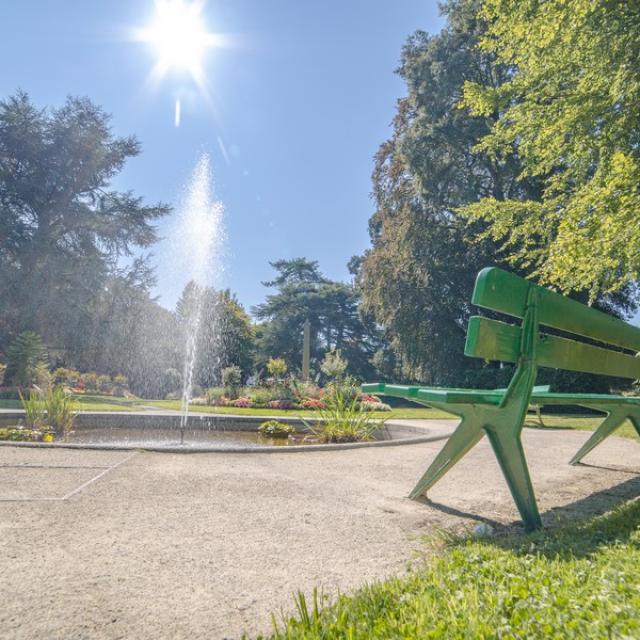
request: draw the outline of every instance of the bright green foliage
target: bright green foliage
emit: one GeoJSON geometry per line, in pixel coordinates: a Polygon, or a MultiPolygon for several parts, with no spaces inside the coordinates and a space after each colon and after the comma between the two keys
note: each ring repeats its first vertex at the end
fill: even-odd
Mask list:
{"type": "Polygon", "coordinates": [[[640,189],[640,64],[640,5],[636,2],[600,0],[485,0],[481,15],[491,26],[481,45],[485,55],[495,55],[500,63],[514,67],[515,73],[497,82],[471,78],[465,85],[463,106],[492,123],[491,132],[476,147],[477,152],[494,158],[498,163],[516,150],[523,164],[523,176],[540,180],[544,186],[541,197],[519,198],[491,195],[463,210],[472,221],[481,220],[489,225],[485,235],[500,242],[509,259],[565,291],[589,290],[592,301],[600,294],[619,290],[640,278],[640,189]]]}
{"type": "Polygon", "coordinates": [[[298,596],[298,615],[285,620],[269,638],[276,640],[396,640],[473,638],[477,639],[500,638],[542,639],[551,638],[634,638],[640,636],[640,591],[637,584],[640,571],[640,502],[635,501],[605,516],[579,524],[573,523],[551,532],[540,532],[526,536],[511,536],[484,541],[463,540],[454,543],[424,567],[404,577],[362,587],[352,596],[342,596],[323,609],[324,599],[310,605],[303,596],[298,596]]]}
{"type": "Polygon", "coordinates": [[[292,425],[275,420],[270,420],[264,422],[259,425],[258,429],[261,435],[272,438],[286,438],[291,434],[295,433],[295,429],[292,425]]]}
{"type": "Polygon", "coordinates": [[[11,344],[7,352],[7,366],[5,377],[10,384],[21,387],[28,387],[38,382],[39,376],[46,371],[46,351],[39,336],[33,332],[27,331],[20,334],[11,344]]]}
{"type": "Polygon", "coordinates": [[[288,369],[286,361],[282,358],[272,358],[267,362],[266,366],[268,373],[277,381],[282,378],[286,375],[288,369]]]}

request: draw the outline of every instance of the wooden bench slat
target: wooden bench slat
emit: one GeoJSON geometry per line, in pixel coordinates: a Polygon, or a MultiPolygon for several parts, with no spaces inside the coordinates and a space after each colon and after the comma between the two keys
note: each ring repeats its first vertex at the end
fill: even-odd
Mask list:
{"type": "MultiPolygon", "coordinates": [[[[539,366],[633,379],[640,378],[640,359],[626,354],[557,336],[542,334],[537,345],[536,360],[539,366]]],[[[465,354],[469,356],[514,363],[518,360],[520,348],[521,327],[482,317],[475,316],[470,319],[465,348],[465,354]]]]}
{"type": "Polygon", "coordinates": [[[495,267],[490,267],[482,270],[478,275],[472,299],[473,304],[519,318],[524,316],[529,288],[536,287],[538,297],[538,319],[541,324],[609,344],[635,351],[640,351],[640,329],[621,320],[543,287],[534,284],[516,275],[495,267]]]}
{"type": "MultiPolygon", "coordinates": [[[[434,388],[426,387],[399,385],[390,385],[383,383],[371,383],[361,385],[364,393],[376,393],[409,399],[419,398],[425,400],[428,395],[434,401],[439,401],[448,404],[454,399],[464,399],[463,404],[469,403],[474,397],[484,397],[496,395],[501,398],[507,389],[485,390],[471,390],[434,388]]],[[[531,397],[531,404],[550,405],[568,405],[599,406],[611,404],[640,405],[640,397],[600,394],[550,392],[548,386],[543,385],[534,387],[531,397]]]]}

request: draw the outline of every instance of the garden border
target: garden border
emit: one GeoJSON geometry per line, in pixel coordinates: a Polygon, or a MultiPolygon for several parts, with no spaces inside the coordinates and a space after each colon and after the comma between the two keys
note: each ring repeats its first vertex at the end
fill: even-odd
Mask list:
{"type": "MultiPolygon", "coordinates": [[[[386,422],[385,427],[411,434],[423,434],[388,440],[360,442],[303,445],[250,447],[246,446],[152,445],[147,446],[100,443],[85,443],[0,441],[0,446],[10,446],[30,448],[50,448],[122,451],[131,450],[170,453],[288,453],[343,450],[363,448],[410,445],[436,441],[449,438],[458,421],[428,420],[429,425],[417,426],[413,420],[410,425],[398,419],[386,422]]],[[[154,429],[179,428],[181,415],[177,413],[147,412],[134,413],[128,412],[80,412],[76,418],[76,424],[84,428],[126,427],[154,429]]],[[[229,414],[190,414],[187,430],[218,429],[226,431],[256,431],[259,424],[265,420],[274,419],[291,424],[301,431],[306,431],[305,422],[314,422],[316,418],[305,419],[286,416],[237,416],[229,414]]],[[[23,411],[0,411],[0,425],[14,423],[23,416],[23,411]]]]}

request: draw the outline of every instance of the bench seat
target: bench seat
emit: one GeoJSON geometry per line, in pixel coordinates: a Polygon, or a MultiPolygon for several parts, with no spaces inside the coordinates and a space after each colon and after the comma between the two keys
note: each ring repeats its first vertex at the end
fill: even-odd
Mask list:
{"type": "MultiPolygon", "coordinates": [[[[506,393],[506,389],[482,390],[475,390],[451,388],[412,386],[381,383],[369,383],[362,385],[363,392],[373,394],[381,394],[405,399],[420,403],[429,404],[430,401],[446,404],[488,404],[499,405],[506,393]]],[[[594,408],[605,405],[627,405],[640,407],[640,397],[603,394],[567,393],[549,392],[547,387],[534,387],[530,399],[531,404],[543,406],[547,405],[566,406],[576,405],[590,408],[594,408]]]]}

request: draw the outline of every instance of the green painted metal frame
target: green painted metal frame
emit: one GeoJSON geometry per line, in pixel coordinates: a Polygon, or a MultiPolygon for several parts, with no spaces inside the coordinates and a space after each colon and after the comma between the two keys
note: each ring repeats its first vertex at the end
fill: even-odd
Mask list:
{"type": "MultiPolygon", "coordinates": [[[[615,334],[623,323],[517,277],[497,269],[480,272],[474,295],[474,302],[523,318],[518,333],[518,343],[511,349],[512,335],[508,335],[507,345],[511,351],[517,353],[515,374],[506,390],[475,390],[409,387],[399,385],[367,384],[362,386],[363,391],[401,397],[445,411],[461,418],[461,422],[408,496],[414,500],[424,494],[486,435],[492,447],[513,498],[527,530],[537,529],[542,525],[521,439],[521,435],[530,403],[545,405],[576,404],[600,411],[607,417],[570,462],[576,464],[629,418],[640,437],[640,401],[618,396],[549,393],[548,388],[534,387],[538,369],[539,347],[546,348],[545,336],[540,334],[540,301],[545,303],[545,323],[562,329],[567,320],[560,318],[565,300],[577,309],[576,304],[587,311],[580,312],[588,321],[586,331],[581,323],[571,327],[579,335],[597,338],[596,325],[608,339],[615,334]],[[504,293],[492,304],[486,304],[487,294],[494,295],[488,284],[496,271],[519,285],[522,300],[511,298],[518,303],[511,309],[504,309],[504,293]],[[478,301],[484,297],[485,305],[478,301]]],[[[622,338],[608,341],[628,348],[638,340],[637,330],[627,325],[622,338]]],[[[504,345],[497,342],[492,345],[496,352],[503,352],[504,345]]],[[[593,358],[593,347],[589,347],[583,360],[593,358]]],[[[614,364],[615,368],[630,365],[623,357],[622,365],[614,364]]],[[[574,369],[575,359],[567,368],[574,369]]],[[[621,358],[617,352],[613,352],[616,358],[621,358]]],[[[566,360],[563,352],[560,360],[566,360]]]]}
{"type": "Polygon", "coordinates": [[[538,326],[537,290],[530,288],[522,324],[520,356],[513,378],[498,404],[471,405],[465,404],[433,406],[460,416],[462,421],[410,494],[410,498],[417,498],[429,489],[485,435],[489,440],[516,505],[527,529],[532,530],[542,525],[521,440],[521,434],[537,374],[536,353],[538,326]]]}

